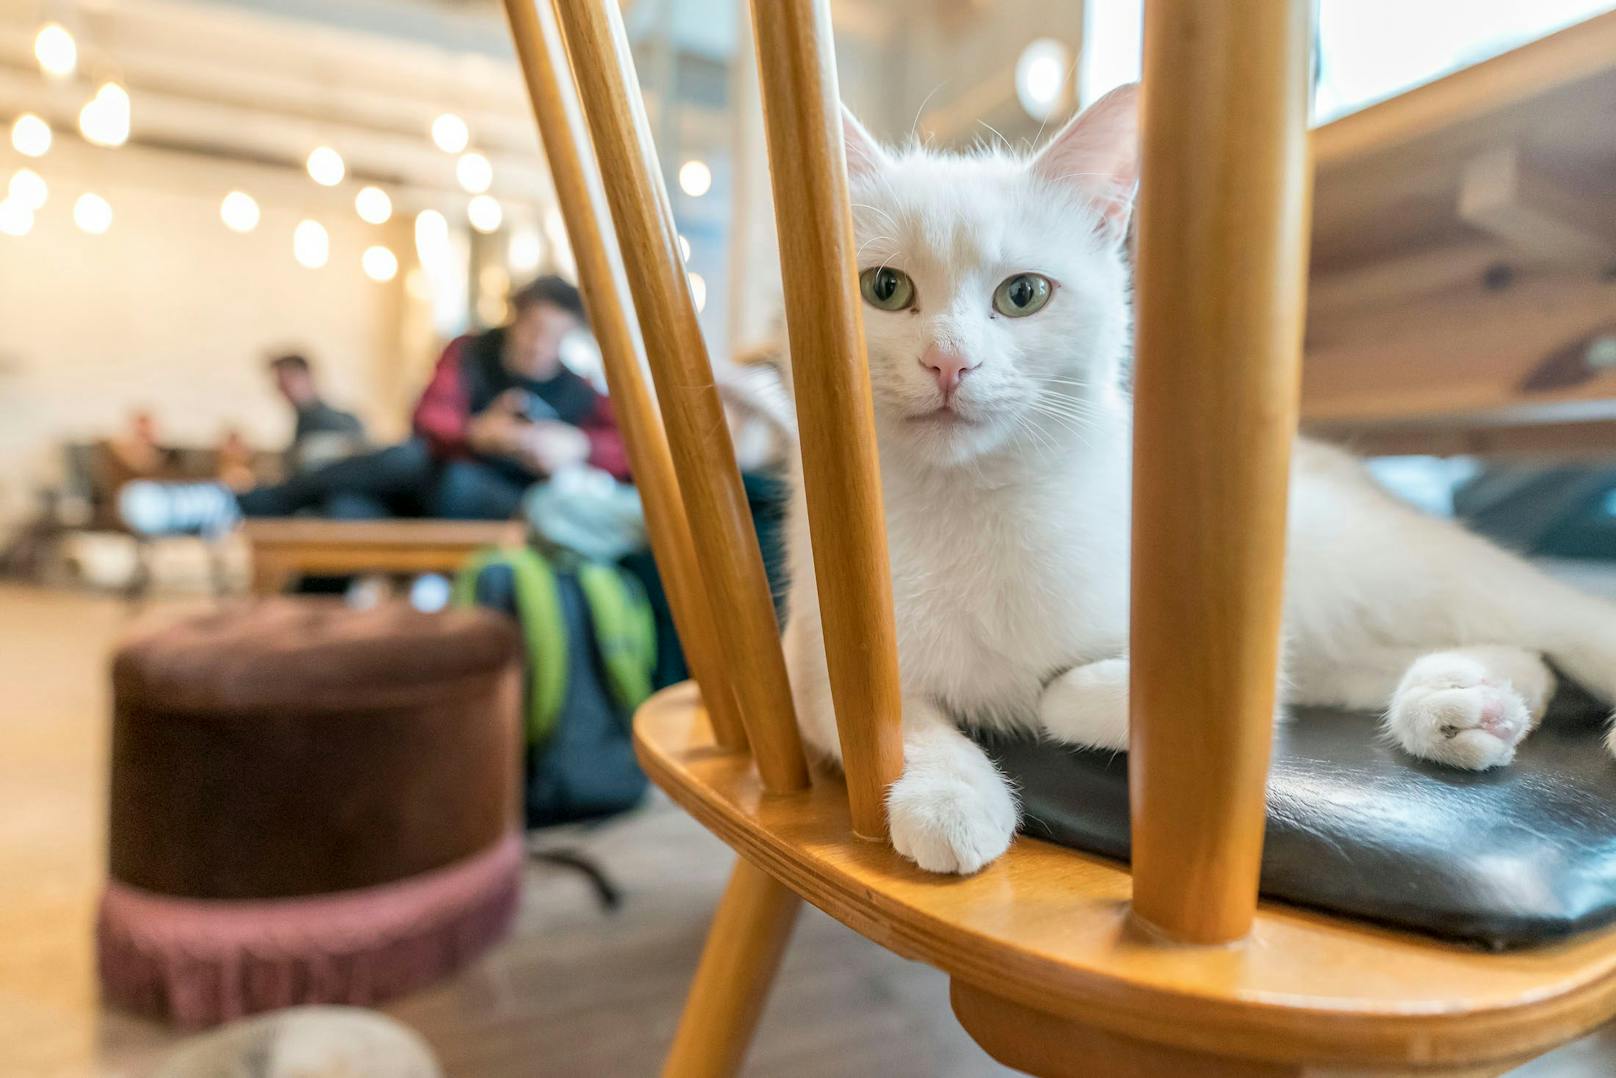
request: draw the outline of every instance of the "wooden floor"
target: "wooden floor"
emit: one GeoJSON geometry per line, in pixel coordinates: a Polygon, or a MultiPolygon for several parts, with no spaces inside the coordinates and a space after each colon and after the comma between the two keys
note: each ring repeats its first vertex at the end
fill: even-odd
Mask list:
{"type": "MultiPolygon", "coordinates": [[[[0,1076],[143,1075],[177,1040],[161,1026],[101,1008],[96,995],[90,929],[102,868],[106,716],[105,660],[113,643],[134,619],[122,603],[103,597],[0,586],[0,942],[0,1076]]],[[[460,977],[388,1008],[432,1042],[450,1075],[610,1078],[652,1075],[670,1036],[706,923],[730,865],[728,850],[660,799],[644,812],[591,833],[549,836],[546,840],[586,846],[626,888],[626,903],[615,916],[600,912],[580,879],[565,870],[533,867],[516,937],[460,977]]],[[[927,968],[902,961],[810,909],[804,912],[748,1067],[750,1076],[962,1078],[1005,1074],[956,1027],[948,1008],[946,978],[927,968]]],[[[1518,1072],[1520,1078],[1569,1078],[1616,1073],[1616,1037],[1607,1030],[1518,1072]]],[[[173,618],[184,606],[164,603],[144,616],[173,618]]]]}

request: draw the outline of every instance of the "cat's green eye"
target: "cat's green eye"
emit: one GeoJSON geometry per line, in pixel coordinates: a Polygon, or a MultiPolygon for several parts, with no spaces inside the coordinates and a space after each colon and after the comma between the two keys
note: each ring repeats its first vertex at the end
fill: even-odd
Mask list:
{"type": "Polygon", "coordinates": [[[880,310],[897,311],[908,308],[914,302],[915,290],[912,280],[904,272],[888,267],[872,267],[861,272],[859,279],[861,293],[866,302],[880,310]]]}
{"type": "Polygon", "coordinates": [[[1053,287],[1049,279],[1037,274],[1023,273],[1009,277],[998,286],[994,293],[993,308],[1004,316],[1014,318],[1025,317],[1037,312],[1047,304],[1053,293],[1053,287]]]}

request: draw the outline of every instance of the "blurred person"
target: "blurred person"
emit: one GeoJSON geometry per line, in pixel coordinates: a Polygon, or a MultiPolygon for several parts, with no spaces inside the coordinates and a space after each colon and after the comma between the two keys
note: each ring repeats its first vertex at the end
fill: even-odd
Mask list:
{"type": "Polygon", "coordinates": [[[103,443],[114,469],[119,472],[121,481],[160,475],[169,465],[171,456],[160,444],[155,417],[149,410],[137,409],[130,412],[127,423],[123,431],[109,438],[103,443]]]}
{"type": "Polygon", "coordinates": [[[428,508],[433,516],[473,519],[505,519],[515,512],[527,487],[570,466],[586,464],[626,480],[628,472],[626,452],[607,398],[562,362],[561,347],[566,337],[587,327],[579,291],[557,276],[536,279],[512,297],[513,315],[508,325],[454,340],[445,350],[414,413],[413,426],[441,466],[428,508]]]}
{"type": "Polygon", "coordinates": [[[295,472],[351,455],[366,444],[365,426],[354,414],[332,406],[322,397],[311,362],[303,354],[292,352],[275,356],[268,361],[269,372],[277,390],[294,412],[294,432],[285,454],[289,470],[295,472]]]}
{"type": "Polygon", "coordinates": [[[232,425],[225,428],[215,452],[215,470],[218,480],[232,490],[241,491],[249,489],[256,484],[257,477],[253,466],[255,453],[240,428],[232,425]]]}
{"type": "Polygon", "coordinates": [[[512,319],[507,325],[454,340],[446,347],[413,415],[414,436],[399,444],[318,467],[277,484],[235,494],[219,484],[137,484],[125,490],[120,502],[125,521],[140,532],[213,531],[231,526],[242,516],[288,516],[310,511],[334,518],[363,519],[393,516],[428,516],[455,519],[508,519],[518,510],[524,491],[535,482],[575,465],[589,465],[626,480],[628,459],[607,398],[561,362],[561,344],[568,334],[587,328],[579,291],[557,276],[536,279],[512,297],[512,319]]]}

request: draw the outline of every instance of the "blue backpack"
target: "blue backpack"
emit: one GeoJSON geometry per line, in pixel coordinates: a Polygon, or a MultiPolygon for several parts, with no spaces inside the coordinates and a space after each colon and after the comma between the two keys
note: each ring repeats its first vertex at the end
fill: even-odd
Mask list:
{"type": "Polygon", "coordinates": [[[559,570],[541,553],[530,548],[500,548],[481,551],[461,571],[454,586],[456,605],[483,605],[513,615],[521,627],[526,649],[525,730],[525,817],[528,828],[606,817],[636,806],[643,797],[648,783],[633,754],[630,727],[633,711],[651,692],[657,649],[652,610],[639,579],[615,566],[576,561],[559,570]]]}

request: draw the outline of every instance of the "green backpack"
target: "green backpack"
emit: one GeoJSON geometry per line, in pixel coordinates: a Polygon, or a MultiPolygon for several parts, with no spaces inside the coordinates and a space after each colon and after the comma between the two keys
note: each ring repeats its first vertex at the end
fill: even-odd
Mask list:
{"type": "MultiPolygon", "coordinates": [[[[529,547],[506,547],[481,550],[459,571],[454,588],[455,606],[481,604],[505,607],[507,600],[485,594],[481,584],[501,568],[509,572],[509,593],[527,650],[526,739],[529,746],[541,746],[550,739],[568,701],[569,687],[576,693],[581,686],[569,686],[569,670],[583,670],[569,650],[576,643],[563,607],[557,570],[542,553],[529,547]]],[[[635,708],[650,695],[657,651],[653,610],[638,579],[615,566],[569,559],[561,571],[574,580],[583,597],[606,688],[624,724],[635,708]]]]}

